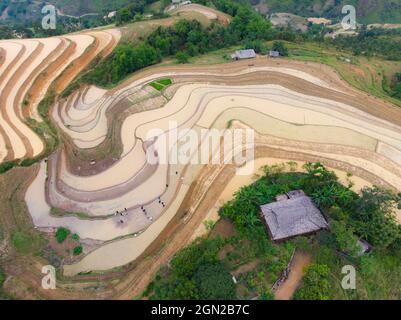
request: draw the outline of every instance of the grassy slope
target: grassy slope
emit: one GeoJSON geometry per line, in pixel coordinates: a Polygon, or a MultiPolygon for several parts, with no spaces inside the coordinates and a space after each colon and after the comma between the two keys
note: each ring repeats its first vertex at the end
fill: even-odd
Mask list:
{"type": "Polygon", "coordinates": [[[290,50],[290,54],[289,59],[318,62],[331,66],[340,74],[343,79],[356,88],[383,99],[401,107],[401,101],[391,97],[386,93],[383,80],[392,78],[393,74],[401,69],[401,61],[389,61],[378,58],[369,58],[361,56],[355,57],[348,53],[338,51],[334,48],[322,47],[314,43],[297,44],[289,43],[287,45],[290,50]],[[344,59],[350,59],[352,62],[348,62],[344,59]]]}
{"type": "Polygon", "coordinates": [[[121,27],[122,37],[119,43],[124,43],[137,44],[144,39],[154,31],[159,26],[169,26],[173,24],[180,19],[194,20],[198,20],[203,26],[207,26],[210,24],[210,20],[204,15],[198,12],[182,12],[178,15],[176,15],[166,18],[162,19],[150,20],[141,21],[127,24],[121,27]]]}

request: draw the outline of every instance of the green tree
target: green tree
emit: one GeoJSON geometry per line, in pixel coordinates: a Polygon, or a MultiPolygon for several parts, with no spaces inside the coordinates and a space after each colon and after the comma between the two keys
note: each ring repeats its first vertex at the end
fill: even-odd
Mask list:
{"type": "Polygon", "coordinates": [[[354,234],[352,228],[347,228],[346,224],[342,221],[331,221],[331,230],[335,238],[338,248],[342,251],[352,256],[356,256],[360,250],[358,243],[358,238],[354,234]]]}
{"type": "Polygon", "coordinates": [[[362,190],[362,196],[356,201],[356,208],[352,215],[353,221],[353,226],[358,234],[364,237],[370,243],[381,248],[386,248],[401,237],[400,229],[396,221],[394,210],[400,203],[400,195],[397,195],[388,190],[384,190],[377,187],[369,188],[367,187],[362,190]]]}
{"type": "Polygon", "coordinates": [[[123,8],[119,10],[118,10],[116,15],[116,19],[117,25],[120,25],[129,21],[133,19],[133,15],[132,14],[128,8],[123,8]]]}
{"type": "Polygon", "coordinates": [[[247,24],[246,29],[246,37],[249,39],[254,40],[258,39],[261,40],[268,39],[269,37],[271,25],[270,21],[262,18],[257,18],[253,19],[247,24]]]}
{"type": "Polygon", "coordinates": [[[328,300],[330,297],[330,283],[328,279],[329,275],[329,268],[327,265],[319,264],[312,264],[306,268],[304,278],[303,276],[302,284],[301,288],[295,293],[294,298],[302,300],[328,300]]]}
{"type": "Polygon", "coordinates": [[[280,41],[274,41],[272,46],[272,50],[277,51],[279,52],[281,56],[288,56],[288,50],[285,45],[284,42],[280,41]]]}
{"type": "Polygon", "coordinates": [[[38,252],[46,242],[44,238],[34,233],[30,233],[23,231],[15,231],[11,236],[11,243],[13,246],[20,254],[25,255],[32,254],[38,252]]]}
{"type": "Polygon", "coordinates": [[[201,266],[196,273],[194,278],[198,288],[201,299],[205,299],[209,300],[213,299],[217,300],[228,299],[234,299],[236,295],[235,285],[230,274],[226,268],[220,263],[210,264],[201,266]]]}
{"type": "Polygon", "coordinates": [[[55,236],[58,243],[60,243],[64,242],[66,238],[67,238],[70,233],[70,230],[66,228],[62,227],[59,227],[56,232],[55,236]]]}
{"type": "Polygon", "coordinates": [[[74,247],[73,251],[73,255],[79,255],[83,252],[83,248],[80,244],[79,246],[74,247]]]}
{"type": "Polygon", "coordinates": [[[246,41],[244,47],[244,49],[254,49],[256,53],[258,53],[265,54],[267,50],[262,41],[258,40],[254,40],[252,41],[246,41]]]}
{"type": "Polygon", "coordinates": [[[175,57],[177,62],[177,63],[182,64],[188,63],[189,59],[189,55],[187,53],[183,52],[178,52],[175,57]]]}

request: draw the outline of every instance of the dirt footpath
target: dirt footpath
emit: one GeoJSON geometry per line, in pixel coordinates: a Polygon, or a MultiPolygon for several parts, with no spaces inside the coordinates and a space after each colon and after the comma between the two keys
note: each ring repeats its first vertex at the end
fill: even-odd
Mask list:
{"type": "Polygon", "coordinates": [[[291,299],[293,295],[299,286],[303,277],[305,268],[310,264],[311,260],[311,255],[303,251],[297,250],[292,261],[291,270],[287,279],[277,290],[275,293],[275,300],[287,300],[291,299]]]}

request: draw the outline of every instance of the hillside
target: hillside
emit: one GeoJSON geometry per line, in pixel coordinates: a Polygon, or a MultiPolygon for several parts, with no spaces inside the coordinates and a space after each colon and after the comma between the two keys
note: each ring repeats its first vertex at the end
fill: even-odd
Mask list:
{"type": "Polygon", "coordinates": [[[42,6],[43,2],[55,5],[60,12],[67,15],[78,16],[89,13],[100,13],[104,11],[111,10],[109,11],[115,10],[131,3],[131,0],[71,0],[67,1],[63,0],[50,0],[46,1],[26,0],[15,1],[13,0],[2,0],[0,7],[2,14],[8,7],[8,15],[12,17],[22,14],[31,14],[40,13],[36,10],[42,6]]]}
{"type": "Polygon", "coordinates": [[[302,1],[290,0],[247,0],[262,13],[267,14],[278,12],[288,12],[307,17],[314,16],[319,16],[333,19],[335,20],[341,17],[341,10],[344,5],[350,4],[355,6],[359,23],[397,23],[401,21],[401,0],[386,0],[382,1],[374,0],[351,0],[347,1],[341,0],[306,0],[302,1]]]}
{"type": "MultiPolygon", "coordinates": [[[[76,16],[77,17],[88,14],[92,14],[96,13],[103,14],[107,12],[113,11],[134,2],[131,0],[53,0],[44,1],[28,0],[21,0],[17,1],[11,0],[2,0],[0,3],[0,23],[11,22],[16,23],[40,21],[41,15],[41,10],[44,2],[55,5],[60,15],[76,16]]],[[[135,2],[142,1],[146,3],[149,1],[141,0],[135,0],[135,2]]]]}
{"type": "MultiPolygon", "coordinates": [[[[257,10],[263,14],[268,14],[280,12],[286,12],[295,14],[306,17],[324,17],[336,20],[340,20],[342,7],[346,4],[353,4],[356,8],[359,23],[401,23],[401,0],[386,0],[382,1],[374,0],[307,0],[303,1],[289,0],[232,0],[239,2],[248,2],[254,6],[257,10]]],[[[119,9],[123,7],[137,2],[150,3],[154,1],[148,0],[56,0],[47,0],[45,3],[54,4],[62,15],[79,16],[96,13],[102,14],[119,9]]],[[[45,1],[31,0],[0,0],[0,23],[29,23],[33,21],[39,21],[41,16],[40,9],[45,1]]],[[[195,2],[204,4],[208,1],[200,0],[196,0],[192,2],[195,2]]]]}
{"type": "MultiPolygon", "coordinates": [[[[400,30],[361,30],[359,37],[336,39],[325,39],[318,25],[302,33],[278,29],[251,8],[239,5],[239,0],[201,0],[214,3],[215,9],[192,3],[169,10],[169,15],[146,16],[144,4],[153,0],[131,0],[129,6],[141,6],[141,10],[122,9],[116,16],[116,24],[48,37],[0,40],[0,261],[0,298],[31,299],[235,299],[269,299],[293,296],[297,299],[400,299],[401,265],[401,210],[395,210],[401,202],[401,109],[393,104],[384,83],[401,69],[401,47],[388,39],[401,36],[400,30]],[[328,228],[314,235],[274,242],[260,217],[260,205],[273,203],[278,195],[291,197],[289,190],[303,190],[326,219],[328,228]],[[345,264],[358,270],[356,290],[347,291],[340,287],[341,269],[345,264]],[[43,265],[55,267],[57,287],[48,291],[43,285],[43,265]],[[258,55],[252,60],[233,61],[229,56],[240,48],[254,48],[258,55]],[[358,245],[360,237],[374,247],[372,251],[361,255],[358,245]],[[282,57],[267,57],[270,49],[277,50],[282,57]],[[299,254],[305,257],[302,266],[296,263],[299,254]],[[288,283],[294,284],[290,293],[288,283]]],[[[75,12],[59,8],[62,15],[90,14],[96,2],[82,1],[82,7],[75,12]]],[[[39,17],[40,2],[33,0],[19,14],[39,17]]],[[[288,227],[299,230],[305,215],[289,219],[288,227]]],[[[290,18],[305,24],[307,19],[298,15],[290,18]]],[[[98,0],[96,4],[103,8],[110,2],[98,0]]],[[[4,22],[11,9],[2,13],[4,22]]],[[[401,84],[401,74],[394,77],[401,84]]]]}
{"type": "Polygon", "coordinates": [[[59,10],[65,14],[77,16],[88,13],[92,13],[106,11],[112,11],[120,8],[129,4],[133,2],[138,2],[142,0],[134,0],[136,1],[128,0],[72,0],[68,1],[62,0],[49,0],[48,2],[54,4],[59,10]]]}

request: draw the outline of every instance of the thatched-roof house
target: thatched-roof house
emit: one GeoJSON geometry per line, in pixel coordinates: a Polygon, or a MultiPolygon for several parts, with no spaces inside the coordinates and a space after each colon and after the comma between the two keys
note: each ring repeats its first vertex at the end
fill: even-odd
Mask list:
{"type": "Polygon", "coordinates": [[[288,198],[284,200],[280,197],[281,201],[276,202],[264,205],[261,206],[261,216],[267,227],[273,241],[278,241],[290,238],[296,236],[314,233],[322,229],[328,229],[328,225],[324,217],[319,210],[314,204],[311,199],[304,194],[302,190],[295,190],[297,191],[292,191],[287,194],[288,198]]]}

